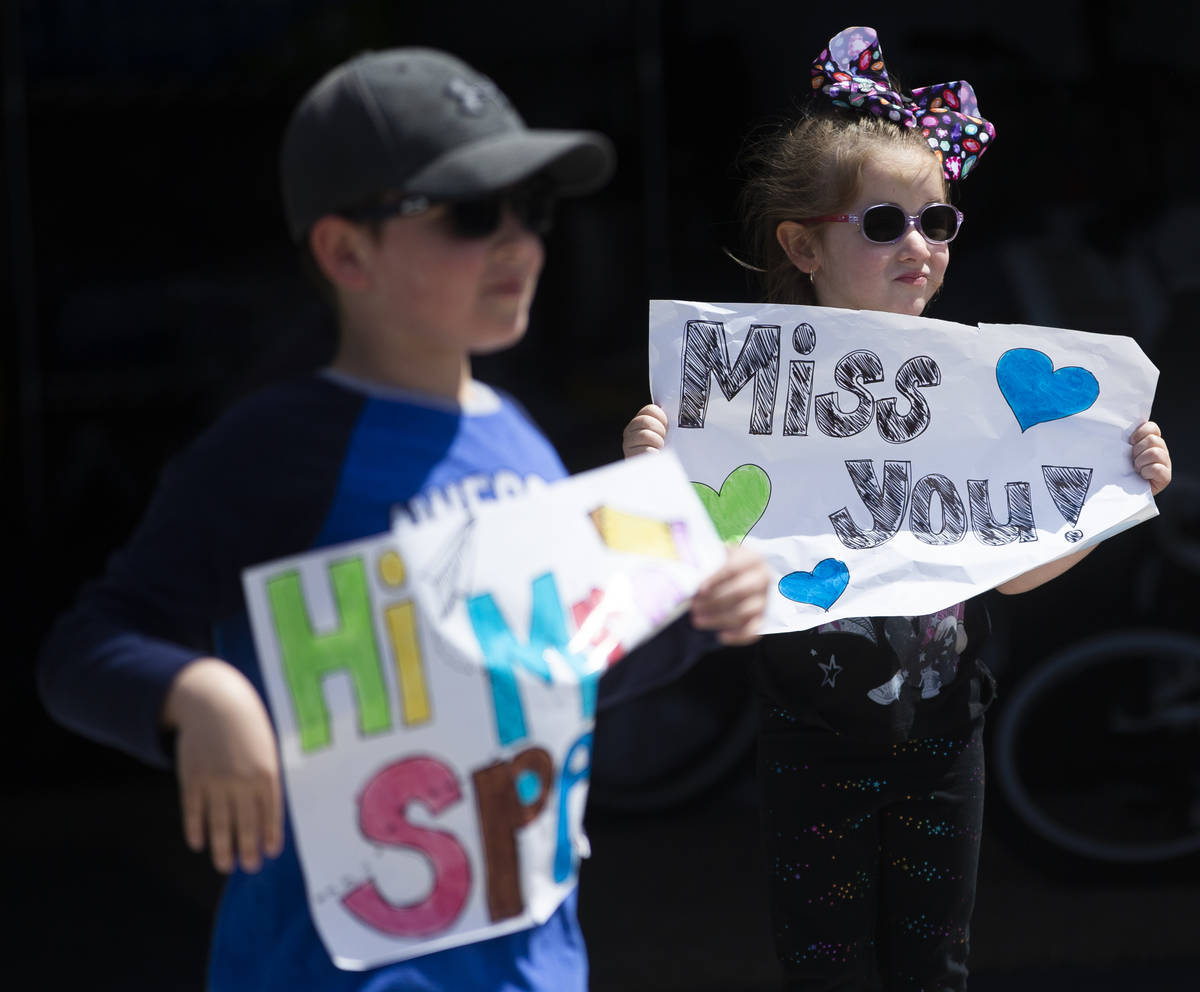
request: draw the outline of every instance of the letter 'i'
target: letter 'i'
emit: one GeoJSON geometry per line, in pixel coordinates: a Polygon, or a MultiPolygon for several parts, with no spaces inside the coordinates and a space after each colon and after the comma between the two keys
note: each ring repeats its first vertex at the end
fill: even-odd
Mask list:
{"type": "MultiPolygon", "coordinates": [[[[807,436],[814,374],[815,361],[789,361],[788,391],[784,419],[783,435],[807,436]]],[[[792,341],[794,350],[801,355],[810,355],[815,348],[816,335],[812,325],[806,322],[798,325],[793,330],[792,341]]]]}

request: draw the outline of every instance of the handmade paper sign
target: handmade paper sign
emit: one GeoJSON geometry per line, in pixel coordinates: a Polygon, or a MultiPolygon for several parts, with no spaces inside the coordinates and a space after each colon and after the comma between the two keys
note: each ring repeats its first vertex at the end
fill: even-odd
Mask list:
{"type": "Polygon", "coordinates": [[[753,547],[765,556],[776,577],[764,632],[799,630],[851,616],[923,615],[936,612],[1149,518],[1157,512],[1147,483],[1133,470],[1129,436],[1148,417],[1158,373],[1131,338],[1023,325],[966,325],[930,319],[816,307],[652,301],[650,307],[650,394],[669,416],[667,447],[678,454],[721,536],[753,547]]]}
{"type": "Polygon", "coordinates": [[[587,843],[582,831],[598,679],[604,669],[684,611],[700,581],[723,561],[726,553],[676,459],[640,459],[574,477],[527,495],[398,527],[388,534],[250,568],[243,575],[254,637],[282,754],[289,812],[314,923],[335,964],[356,971],[529,927],[548,918],[574,886],[587,843]]]}

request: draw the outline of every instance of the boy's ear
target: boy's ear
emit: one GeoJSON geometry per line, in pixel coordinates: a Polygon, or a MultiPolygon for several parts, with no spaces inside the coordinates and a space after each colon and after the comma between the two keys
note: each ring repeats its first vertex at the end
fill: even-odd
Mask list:
{"type": "Polygon", "coordinates": [[[365,232],[346,218],[331,214],[323,216],[316,221],[310,230],[308,237],[309,248],[314,261],[319,270],[334,287],[350,291],[365,290],[370,284],[370,276],[366,265],[369,242],[365,232]]]}
{"type": "Polygon", "coordinates": [[[800,271],[812,274],[819,266],[819,246],[814,232],[801,223],[791,220],[779,222],[776,231],[776,237],[785,254],[794,266],[800,271]]]}

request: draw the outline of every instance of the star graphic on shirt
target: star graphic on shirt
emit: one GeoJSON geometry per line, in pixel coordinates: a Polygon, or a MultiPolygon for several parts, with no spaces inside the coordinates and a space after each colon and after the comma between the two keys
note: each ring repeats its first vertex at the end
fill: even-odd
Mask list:
{"type": "Polygon", "coordinates": [[[836,656],[831,655],[828,663],[818,663],[818,666],[825,674],[821,687],[827,686],[836,688],[835,682],[837,674],[841,671],[843,666],[839,666],[836,661],[836,656]]]}

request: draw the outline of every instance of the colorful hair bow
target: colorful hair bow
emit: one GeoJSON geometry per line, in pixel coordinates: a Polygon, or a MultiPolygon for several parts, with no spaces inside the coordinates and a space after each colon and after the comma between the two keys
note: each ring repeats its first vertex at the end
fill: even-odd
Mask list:
{"type": "Polygon", "coordinates": [[[832,38],[812,65],[812,86],[827,96],[835,107],[861,111],[887,118],[905,127],[919,127],[933,152],[941,162],[944,176],[951,181],[965,179],[996,136],[994,126],[980,116],[974,90],[965,80],[936,84],[913,90],[911,99],[892,89],[884,63],[877,35],[873,28],[860,26],[847,28],[832,38]]]}

